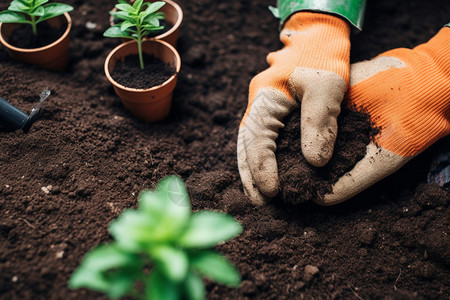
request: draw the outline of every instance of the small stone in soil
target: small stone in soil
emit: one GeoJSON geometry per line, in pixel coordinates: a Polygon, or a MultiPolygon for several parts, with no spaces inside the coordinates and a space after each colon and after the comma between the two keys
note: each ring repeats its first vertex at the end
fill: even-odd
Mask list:
{"type": "Polygon", "coordinates": [[[305,268],[304,274],[303,277],[303,281],[307,283],[311,281],[315,275],[316,276],[319,272],[319,271],[318,267],[311,265],[307,265],[305,268]]]}
{"type": "Polygon", "coordinates": [[[139,59],[138,55],[132,55],[126,56],[123,62],[118,61],[114,70],[111,74],[112,78],[117,82],[129,88],[141,89],[145,89],[162,84],[174,74],[175,74],[175,69],[158,58],[151,55],[143,54],[144,64],[144,69],[140,69],[139,59]]]}

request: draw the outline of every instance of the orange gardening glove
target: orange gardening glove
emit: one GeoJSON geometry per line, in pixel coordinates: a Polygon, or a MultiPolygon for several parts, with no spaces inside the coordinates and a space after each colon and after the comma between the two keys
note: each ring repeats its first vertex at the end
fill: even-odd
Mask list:
{"type": "Polygon", "coordinates": [[[450,133],[450,28],[444,27],[429,41],[412,49],[401,48],[386,52],[369,61],[351,64],[350,87],[345,101],[351,107],[363,108],[370,114],[371,120],[380,131],[376,137],[375,142],[368,145],[366,156],[356,164],[353,170],[341,177],[333,187],[333,192],[316,201],[320,204],[331,205],[344,201],[362,191],[397,170],[410,160],[426,149],[436,141],[450,133]]]}
{"type": "Polygon", "coordinates": [[[275,154],[278,131],[283,125],[283,118],[300,106],[301,110],[301,130],[302,150],[306,159],[314,166],[324,166],[332,156],[337,130],[337,117],[340,112],[340,107],[349,82],[350,25],[342,19],[328,14],[305,12],[297,12],[286,22],[280,34],[280,39],[284,45],[283,49],[269,54],[267,58],[270,67],[252,79],[250,84],[248,106],[240,125],[237,149],[239,171],[245,192],[254,203],[261,203],[277,194],[279,186],[278,171],[275,154]]]}

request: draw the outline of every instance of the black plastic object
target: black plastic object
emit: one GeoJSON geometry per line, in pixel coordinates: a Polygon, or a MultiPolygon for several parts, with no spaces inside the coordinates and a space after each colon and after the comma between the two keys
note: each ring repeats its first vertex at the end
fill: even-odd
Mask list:
{"type": "Polygon", "coordinates": [[[17,108],[2,98],[0,96],[0,123],[9,130],[14,130],[22,129],[26,134],[30,128],[37,118],[41,108],[43,102],[47,99],[51,92],[48,90],[44,90],[41,94],[40,99],[38,105],[34,107],[29,115],[17,108]]]}
{"type": "Polygon", "coordinates": [[[443,187],[450,187],[450,150],[449,152],[440,154],[433,162],[431,166],[430,171],[428,175],[428,182],[430,183],[434,182],[438,184],[443,187]]]}

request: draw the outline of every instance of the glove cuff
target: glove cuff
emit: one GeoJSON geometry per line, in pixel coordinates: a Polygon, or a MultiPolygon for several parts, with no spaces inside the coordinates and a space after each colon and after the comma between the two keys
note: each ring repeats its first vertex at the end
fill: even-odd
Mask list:
{"type": "MultiPolygon", "coordinates": [[[[342,77],[348,86],[349,78],[350,50],[350,28],[349,24],[340,18],[326,14],[306,12],[299,12],[292,16],[286,23],[284,28],[280,34],[280,38],[287,48],[292,48],[296,57],[289,60],[297,66],[319,70],[324,70],[332,72],[342,77]]],[[[271,65],[270,55],[267,60],[271,65]]]]}
{"type": "Polygon", "coordinates": [[[280,26],[281,28],[288,19],[295,13],[301,11],[309,11],[327,13],[339,16],[347,21],[360,31],[361,31],[363,22],[366,3],[366,0],[351,0],[341,1],[331,0],[327,1],[319,0],[278,0],[278,8],[270,8],[276,17],[280,18],[280,26]]]}

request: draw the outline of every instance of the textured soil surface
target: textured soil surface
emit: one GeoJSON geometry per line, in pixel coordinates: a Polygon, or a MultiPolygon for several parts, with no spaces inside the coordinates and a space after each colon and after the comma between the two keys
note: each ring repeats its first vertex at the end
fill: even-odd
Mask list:
{"type": "MultiPolygon", "coordinates": [[[[166,175],[177,174],[186,181],[194,209],[220,210],[233,215],[244,227],[244,232],[237,238],[218,247],[239,269],[244,280],[237,290],[207,281],[208,299],[450,299],[450,192],[433,184],[426,184],[426,175],[434,157],[449,146],[448,139],[436,144],[396,173],[345,203],[334,207],[320,207],[308,201],[293,208],[277,202],[263,207],[254,207],[243,194],[236,162],[237,127],[247,104],[248,83],[252,77],[267,67],[265,54],[280,47],[277,24],[266,7],[276,4],[274,0],[206,0],[180,1],[185,13],[178,49],[182,59],[182,66],[174,96],[172,112],[166,121],[156,124],[145,124],[135,119],[126,111],[103,73],[103,64],[107,55],[120,41],[102,37],[109,23],[108,11],[116,2],[109,0],[65,0],[74,6],[69,68],[66,72],[56,73],[12,61],[4,48],[0,48],[0,96],[27,113],[31,111],[44,88],[53,91],[40,117],[27,135],[21,132],[0,132],[0,299],[105,299],[100,294],[83,289],[71,291],[67,286],[68,279],[87,251],[99,244],[110,241],[106,226],[125,209],[135,207],[140,190],[151,188],[166,175]]],[[[396,47],[411,47],[427,41],[449,20],[450,7],[441,0],[382,1],[368,1],[364,32],[352,36],[352,61],[359,61],[396,47]]],[[[1,1],[0,10],[7,9],[8,1],[1,1]]]]}
{"type": "Polygon", "coordinates": [[[326,194],[332,192],[332,184],[336,182],[339,178],[352,169],[355,164],[365,156],[366,151],[366,147],[376,134],[379,131],[371,126],[369,115],[356,110],[343,110],[338,117],[338,132],[332,159],[324,167],[318,168],[311,166],[302,155],[301,146],[300,123],[300,115],[297,111],[290,114],[285,121],[285,127],[280,130],[277,142],[277,150],[276,154],[278,166],[280,170],[280,191],[276,200],[289,204],[297,204],[323,197],[326,194]]]}
{"type": "Polygon", "coordinates": [[[143,89],[147,89],[162,84],[167,80],[175,73],[175,69],[154,56],[143,54],[144,69],[140,69],[139,56],[137,55],[130,55],[125,57],[123,62],[118,61],[111,75],[116,82],[130,88],[143,89]]]}
{"type": "Polygon", "coordinates": [[[62,36],[67,28],[67,27],[58,28],[52,27],[45,22],[37,23],[37,35],[34,34],[31,25],[25,24],[13,30],[13,31],[8,41],[8,43],[16,47],[28,49],[43,47],[49,44],[54,42],[62,36]]]}

